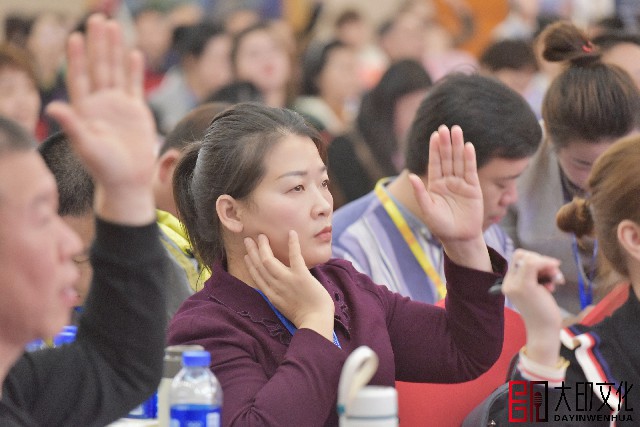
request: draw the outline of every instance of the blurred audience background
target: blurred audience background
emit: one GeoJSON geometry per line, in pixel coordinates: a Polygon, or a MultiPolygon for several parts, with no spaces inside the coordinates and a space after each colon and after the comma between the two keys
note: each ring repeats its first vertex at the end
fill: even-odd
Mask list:
{"type": "Polygon", "coordinates": [[[483,72],[494,76],[524,96],[538,114],[548,84],[558,72],[557,64],[549,64],[542,60],[535,39],[545,26],[557,20],[570,20],[584,30],[607,50],[605,60],[623,67],[638,81],[638,70],[633,69],[633,58],[640,53],[637,37],[640,2],[624,0],[389,0],[372,7],[366,0],[74,0],[46,4],[36,0],[5,0],[0,7],[3,59],[0,68],[0,83],[4,89],[0,101],[0,112],[19,121],[41,141],[58,130],[58,125],[41,113],[49,102],[66,97],[64,85],[64,42],[70,31],[83,29],[83,20],[89,13],[99,11],[123,23],[128,42],[142,51],[146,60],[145,91],[157,118],[160,137],[168,132],[189,111],[206,100],[217,99],[214,95],[223,88],[222,99],[251,100],[296,109],[323,131],[327,142],[350,131],[358,114],[363,97],[376,86],[391,64],[404,60],[412,60],[422,65],[434,83],[451,71],[483,72]],[[34,108],[38,110],[36,122],[29,116],[34,108]],[[35,101],[34,88],[40,100],[35,101]]]}

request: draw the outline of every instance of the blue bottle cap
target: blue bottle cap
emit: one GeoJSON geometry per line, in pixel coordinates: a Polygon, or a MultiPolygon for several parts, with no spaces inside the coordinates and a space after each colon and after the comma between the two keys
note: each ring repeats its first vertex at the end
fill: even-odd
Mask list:
{"type": "Polygon", "coordinates": [[[57,335],[54,338],[53,342],[55,347],[75,341],[76,334],[72,332],[62,332],[57,335]]]}
{"type": "Polygon", "coordinates": [[[66,332],[77,333],[78,327],[77,325],[67,325],[63,327],[62,332],[66,332]]]}
{"type": "Polygon", "coordinates": [[[207,351],[185,351],[182,356],[182,362],[183,366],[188,367],[207,367],[210,365],[211,357],[210,353],[207,351]]]}
{"type": "Polygon", "coordinates": [[[46,345],[43,339],[35,339],[27,344],[25,348],[25,350],[29,352],[46,348],[46,345]]]}

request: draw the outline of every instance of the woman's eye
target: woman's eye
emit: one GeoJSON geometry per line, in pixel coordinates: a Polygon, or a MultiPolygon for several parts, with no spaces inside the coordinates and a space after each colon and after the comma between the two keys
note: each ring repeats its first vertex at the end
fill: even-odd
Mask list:
{"type": "Polygon", "coordinates": [[[304,186],[303,185],[299,185],[295,187],[292,190],[296,192],[300,192],[304,190],[304,186]]]}
{"type": "Polygon", "coordinates": [[[326,179],[322,181],[322,187],[324,188],[328,188],[329,186],[329,181],[330,180],[326,179]]]}

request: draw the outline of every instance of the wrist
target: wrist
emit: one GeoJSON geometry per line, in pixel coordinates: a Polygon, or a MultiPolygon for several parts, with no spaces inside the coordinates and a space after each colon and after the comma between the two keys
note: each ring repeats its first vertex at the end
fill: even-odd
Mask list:
{"type": "Polygon", "coordinates": [[[297,328],[305,328],[313,330],[327,339],[333,341],[333,314],[314,314],[304,317],[300,322],[297,328]]]}
{"type": "Polygon", "coordinates": [[[488,249],[482,234],[473,238],[462,240],[443,240],[442,243],[444,250],[451,261],[460,266],[475,269],[481,271],[493,272],[488,249]]]}
{"type": "Polygon", "coordinates": [[[528,333],[527,338],[526,352],[529,358],[537,363],[548,366],[553,366],[557,363],[560,352],[561,343],[559,337],[559,330],[555,335],[548,334],[534,334],[528,333]]]}
{"type": "Polygon", "coordinates": [[[145,225],[154,222],[156,218],[155,207],[155,201],[152,190],[150,186],[141,186],[137,187],[133,186],[116,188],[112,187],[108,188],[97,184],[95,188],[95,198],[94,205],[96,215],[107,221],[124,225],[136,226],[145,225]]]}
{"type": "Polygon", "coordinates": [[[535,359],[531,352],[532,348],[528,345],[522,348],[519,354],[518,365],[518,369],[524,378],[534,381],[547,381],[552,385],[559,385],[565,378],[567,369],[569,365],[568,361],[556,353],[552,361],[543,363],[535,359]]]}

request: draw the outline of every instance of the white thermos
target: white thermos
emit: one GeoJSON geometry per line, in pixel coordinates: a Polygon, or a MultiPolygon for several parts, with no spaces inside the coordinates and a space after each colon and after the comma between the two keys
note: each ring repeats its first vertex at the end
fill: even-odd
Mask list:
{"type": "Polygon", "coordinates": [[[378,368],[378,357],[368,346],[360,346],[347,359],[341,373],[338,392],[338,410],[340,427],[398,427],[398,410],[397,393],[395,387],[381,386],[366,386],[378,368]]]}

